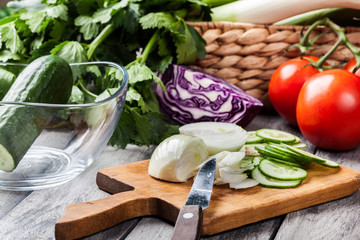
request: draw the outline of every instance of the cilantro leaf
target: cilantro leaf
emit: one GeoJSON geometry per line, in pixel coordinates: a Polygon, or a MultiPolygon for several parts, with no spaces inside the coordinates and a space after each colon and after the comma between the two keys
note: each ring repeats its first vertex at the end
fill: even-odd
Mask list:
{"type": "Polygon", "coordinates": [[[171,14],[167,12],[157,12],[155,13],[150,13],[140,18],[139,21],[143,29],[158,28],[165,28],[170,29],[175,22],[176,24],[177,19],[171,14]]]}
{"type": "Polygon", "coordinates": [[[156,80],[154,81],[161,81],[153,72],[150,68],[143,64],[141,64],[137,62],[134,62],[127,66],[127,70],[129,75],[129,84],[131,85],[135,85],[141,82],[147,81],[151,80],[150,81],[156,80]]]}
{"type": "Polygon", "coordinates": [[[188,28],[187,24],[181,19],[178,22],[172,26],[172,32],[173,34],[176,47],[177,59],[177,63],[180,64],[187,64],[195,62],[198,56],[198,54],[194,38],[193,38],[191,33],[188,28]]]}
{"type": "Polygon", "coordinates": [[[4,41],[7,48],[8,49],[13,53],[19,53],[25,50],[25,49],[21,40],[16,30],[14,22],[10,22],[6,24],[0,26],[0,32],[1,40],[3,43],[4,41]]]}
{"type": "Polygon", "coordinates": [[[127,92],[126,99],[126,100],[130,105],[134,105],[139,107],[143,109],[145,107],[145,103],[143,98],[141,94],[132,87],[129,87],[127,92]],[[137,104],[134,104],[135,103],[137,104]]]}
{"type": "Polygon", "coordinates": [[[97,36],[99,31],[99,25],[95,22],[94,22],[92,17],[88,16],[80,16],[75,19],[75,25],[80,27],[80,31],[83,35],[85,40],[89,40],[97,36]]]}
{"type": "Polygon", "coordinates": [[[34,33],[39,33],[41,30],[41,28],[46,16],[45,12],[22,12],[20,15],[20,19],[25,20],[26,24],[29,26],[30,30],[34,33]]]}
{"type": "Polygon", "coordinates": [[[121,0],[120,2],[116,3],[109,7],[100,9],[94,13],[93,18],[94,20],[92,21],[97,22],[104,24],[110,22],[112,16],[123,8],[124,8],[129,4],[129,0],[121,0]]]}
{"type": "Polygon", "coordinates": [[[13,60],[17,61],[22,59],[20,55],[16,53],[12,53],[12,52],[7,50],[4,50],[0,51],[0,61],[5,62],[10,61],[8,60],[13,60]]]}
{"type": "Polygon", "coordinates": [[[66,41],[56,46],[51,52],[51,54],[60,56],[68,62],[70,63],[87,62],[88,60],[85,52],[83,47],[79,42],[73,41],[66,41]]]}
{"type": "Polygon", "coordinates": [[[124,19],[126,24],[124,24],[124,28],[130,33],[134,33],[137,31],[138,25],[138,20],[140,15],[139,10],[140,12],[140,5],[138,4],[130,3],[128,7],[126,12],[125,19],[124,19]]]}
{"type": "Polygon", "coordinates": [[[59,18],[65,21],[69,20],[68,19],[68,9],[66,5],[62,4],[54,6],[51,6],[43,10],[43,12],[46,12],[47,16],[51,18],[59,18]]]}

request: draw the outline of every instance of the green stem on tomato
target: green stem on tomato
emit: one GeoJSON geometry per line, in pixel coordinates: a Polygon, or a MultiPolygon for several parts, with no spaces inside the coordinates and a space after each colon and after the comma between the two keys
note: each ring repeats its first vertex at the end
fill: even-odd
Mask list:
{"type": "Polygon", "coordinates": [[[329,20],[327,22],[327,26],[331,28],[337,35],[339,40],[341,40],[344,45],[352,52],[356,60],[356,67],[354,68],[354,72],[356,72],[358,68],[359,70],[360,64],[360,48],[357,47],[350,42],[347,38],[345,33],[345,29],[339,26],[333,22],[329,20]]]}
{"type": "Polygon", "coordinates": [[[316,69],[321,69],[326,61],[330,55],[332,55],[335,51],[343,42],[343,40],[342,39],[338,39],[338,40],[326,54],[321,57],[320,58],[316,63],[315,61],[314,67],[318,68],[316,69]]]}
{"type": "Polygon", "coordinates": [[[328,52],[320,58],[318,62],[314,63],[313,64],[315,68],[321,69],[323,65],[326,61],[330,55],[332,55],[337,48],[342,44],[344,44],[353,54],[356,60],[357,64],[355,68],[357,70],[360,66],[360,48],[357,47],[350,42],[347,38],[345,33],[345,29],[339,26],[327,18],[326,18],[319,20],[312,24],[307,30],[304,36],[301,38],[299,46],[298,46],[302,52],[303,53],[310,47],[312,47],[312,43],[309,39],[311,33],[314,29],[320,25],[324,25],[324,26],[328,27],[337,34],[338,40],[328,52]]]}
{"type": "Polygon", "coordinates": [[[324,25],[326,23],[326,19],[323,19],[319,20],[313,23],[307,30],[304,35],[301,39],[300,41],[300,45],[303,46],[307,47],[311,45],[309,38],[312,31],[317,27],[321,25],[324,25]]]}

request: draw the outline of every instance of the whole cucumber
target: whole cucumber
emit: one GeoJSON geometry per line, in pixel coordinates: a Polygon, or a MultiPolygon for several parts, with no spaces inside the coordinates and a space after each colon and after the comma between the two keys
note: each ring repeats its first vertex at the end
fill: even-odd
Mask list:
{"type": "MultiPolygon", "coordinates": [[[[70,97],[73,83],[73,77],[70,65],[63,59],[54,55],[48,55],[39,58],[30,63],[19,75],[14,82],[2,100],[4,102],[22,102],[45,103],[51,103],[56,104],[66,103],[70,97]]],[[[7,171],[13,171],[41,132],[41,129],[38,124],[39,120],[38,118],[43,110],[40,106],[29,106],[18,104],[11,105],[9,104],[2,104],[0,107],[0,170],[7,171]]]]}

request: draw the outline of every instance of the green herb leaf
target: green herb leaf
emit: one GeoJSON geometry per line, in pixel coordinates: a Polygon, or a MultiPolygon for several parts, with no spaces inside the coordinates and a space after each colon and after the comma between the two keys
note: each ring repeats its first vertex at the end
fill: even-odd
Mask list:
{"type": "Polygon", "coordinates": [[[51,18],[59,18],[65,21],[68,21],[68,9],[66,5],[62,4],[55,6],[51,6],[43,10],[45,13],[46,11],[47,16],[51,18]]]}
{"type": "Polygon", "coordinates": [[[0,28],[0,33],[2,41],[5,41],[5,44],[8,49],[13,53],[19,53],[23,51],[25,49],[21,40],[16,30],[15,25],[12,21],[11,23],[4,25],[3,24],[0,28]]]}
{"type": "Polygon", "coordinates": [[[100,9],[94,13],[93,17],[94,21],[94,22],[98,22],[103,24],[108,23],[109,23],[113,15],[114,15],[123,8],[127,7],[128,3],[129,5],[129,0],[121,0],[120,2],[116,3],[109,7],[100,9]]]}
{"type": "Polygon", "coordinates": [[[173,24],[177,22],[177,19],[171,14],[167,12],[158,12],[154,13],[150,13],[140,18],[139,21],[143,29],[158,28],[165,28],[169,29],[171,28],[173,24]]]}
{"type": "Polygon", "coordinates": [[[33,33],[38,33],[41,31],[42,25],[44,21],[46,16],[45,12],[22,12],[20,15],[20,19],[25,20],[26,24],[28,24],[30,29],[33,33]]]}
{"type": "Polygon", "coordinates": [[[83,47],[79,42],[73,41],[66,41],[56,46],[51,52],[51,54],[60,56],[68,62],[70,63],[87,62],[88,60],[85,51],[83,47]]]}
{"type": "Polygon", "coordinates": [[[85,100],[84,93],[79,89],[80,88],[74,85],[72,88],[71,96],[70,97],[68,101],[69,104],[83,104],[84,102],[84,98],[85,100]]]}
{"type": "Polygon", "coordinates": [[[80,16],[75,19],[75,25],[80,27],[80,31],[83,35],[85,40],[89,40],[93,38],[98,35],[99,29],[99,25],[95,22],[94,22],[92,17],[88,16],[80,16]]]}

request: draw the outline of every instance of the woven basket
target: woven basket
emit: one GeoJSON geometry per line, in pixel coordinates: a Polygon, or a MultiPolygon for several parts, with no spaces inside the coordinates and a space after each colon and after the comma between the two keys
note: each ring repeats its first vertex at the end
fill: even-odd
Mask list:
{"type": "MultiPolygon", "coordinates": [[[[258,25],[242,23],[222,22],[190,22],[189,24],[195,28],[205,40],[207,44],[206,49],[207,53],[205,59],[199,59],[194,67],[215,75],[220,77],[233,84],[238,86],[249,94],[261,100],[266,104],[269,104],[267,93],[270,78],[277,67],[284,62],[299,55],[301,51],[291,45],[299,42],[301,33],[305,29],[301,26],[292,26],[258,25]]],[[[337,40],[336,34],[326,27],[320,27],[313,31],[313,36],[324,33],[315,43],[317,48],[310,50],[307,54],[318,56],[325,54],[337,40]]],[[[345,46],[341,46],[329,57],[328,63],[343,66],[345,62],[352,58],[352,54],[345,46]]],[[[349,27],[345,29],[348,39],[357,46],[360,46],[360,28],[349,27]]]]}

